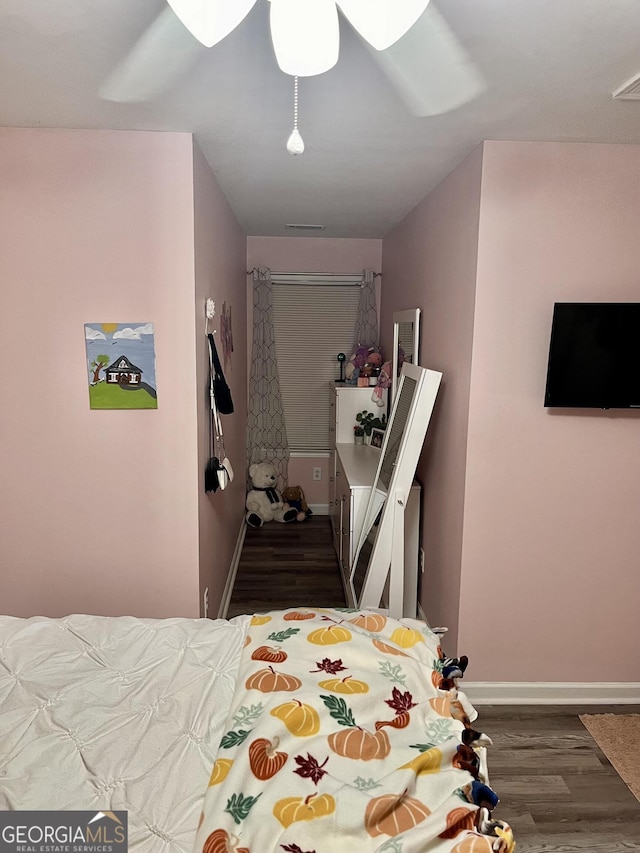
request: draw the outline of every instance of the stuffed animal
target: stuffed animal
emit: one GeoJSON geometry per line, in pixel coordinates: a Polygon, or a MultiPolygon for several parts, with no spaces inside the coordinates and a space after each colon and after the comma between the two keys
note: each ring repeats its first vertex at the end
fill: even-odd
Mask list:
{"type": "Polygon", "coordinates": [[[282,493],[282,499],[297,510],[297,521],[303,521],[313,513],[307,505],[303,490],[300,486],[292,486],[284,489],[282,493]]]}
{"type": "Polygon", "coordinates": [[[484,835],[497,840],[493,841],[491,846],[493,853],[514,853],[516,845],[510,825],[504,821],[492,818],[489,808],[482,807],[478,809],[475,822],[478,831],[484,835]]]}
{"type": "Polygon", "coordinates": [[[455,768],[465,770],[471,774],[475,780],[479,779],[480,773],[480,758],[472,746],[462,743],[457,748],[456,752],[451,762],[455,768]]]}
{"type": "Polygon", "coordinates": [[[481,808],[486,808],[490,811],[496,807],[499,801],[497,794],[487,785],[478,780],[474,780],[458,790],[459,795],[470,803],[478,805],[481,808]]]}
{"type": "Polygon", "coordinates": [[[458,658],[448,658],[443,656],[440,660],[442,665],[442,674],[444,679],[453,679],[462,678],[465,671],[468,665],[468,657],[464,655],[458,658]]]}
{"type": "Polygon", "coordinates": [[[249,474],[253,487],[248,493],[246,501],[247,514],[246,521],[249,526],[259,528],[265,523],[273,520],[285,523],[295,521],[298,513],[296,509],[283,502],[280,494],[275,487],[277,482],[277,473],[274,465],[270,462],[260,462],[252,464],[249,468],[249,474]]]}
{"type": "Polygon", "coordinates": [[[376,386],[374,387],[371,399],[380,407],[384,406],[383,395],[383,390],[391,388],[391,379],[392,367],[391,362],[385,362],[381,367],[376,386]]]}
{"type": "Polygon", "coordinates": [[[362,369],[366,363],[369,351],[369,347],[365,345],[358,345],[345,366],[345,373],[346,381],[349,382],[355,383],[362,369]]]}
{"type": "Polygon", "coordinates": [[[365,364],[364,371],[369,373],[369,375],[378,376],[383,363],[383,357],[381,352],[378,347],[369,347],[367,355],[367,360],[365,364]]]}

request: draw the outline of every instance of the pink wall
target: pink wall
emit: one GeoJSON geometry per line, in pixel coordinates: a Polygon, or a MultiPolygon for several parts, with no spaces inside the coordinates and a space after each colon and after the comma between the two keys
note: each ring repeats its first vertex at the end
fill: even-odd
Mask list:
{"type": "Polygon", "coordinates": [[[200,599],[202,603],[205,588],[209,588],[209,616],[216,617],[240,531],[244,529],[245,499],[247,363],[246,316],[246,238],[198,146],[194,142],[195,270],[195,324],[198,419],[198,477],[200,548],[200,599]],[[207,494],[203,488],[203,473],[210,454],[209,437],[208,354],[204,334],[204,306],[208,297],[216,303],[216,316],[209,328],[216,331],[216,345],[234,401],[234,414],[221,416],[226,450],[236,475],[228,489],[207,494]],[[225,367],[220,332],[220,317],[224,302],[231,311],[233,338],[233,353],[229,362],[225,367]]]}
{"type": "Polygon", "coordinates": [[[443,379],[417,475],[423,487],[422,517],[423,521],[422,540],[425,551],[425,566],[420,601],[431,625],[448,625],[447,650],[451,653],[455,648],[458,623],[468,411],[482,157],[480,146],[429,195],[383,242],[383,290],[382,294],[383,346],[392,349],[392,312],[417,307],[421,309],[420,364],[443,372],[443,379]]]}
{"type": "Polygon", "coordinates": [[[251,237],[247,237],[247,270],[251,269],[255,266],[266,266],[275,271],[284,272],[305,272],[358,273],[367,268],[380,271],[382,256],[382,241],[377,239],[305,237],[251,237]]]}
{"type": "Polygon", "coordinates": [[[543,401],[552,306],[555,301],[637,301],[640,297],[638,222],[640,214],[640,147],[581,144],[491,143],[485,143],[471,387],[460,614],[460,647],[472,655],[474,681],[640,681],[638,604],[640,597],[638,508],[640,504],[639,414],[635,412],[544,410],[543,401]]]}
{"type": "Polygon", "coordinates": [[[190,134],[0,129],[0,237],[4,279],[0,295],[0,331],[4,356],[14,367],[0,371],[1,479],[0,598],[4,612],[24,616],[38,613],[54,616],[76,611],[114,615],[128,613],[143,616],[199,615],[199,489],[202,477],[196,414],[197,384],[194,312],[194,206],[192,141],[190,134]],[[159,405],[158,411],[93,411],[89,409],[83,326],[85,322],[154,322],[159,405]]]}
{"type": "MultiPolygon", "coordinates": [[[[276,272],[320,272],[356,274],[365,269],[381,270],[382,241],[377,239],[360,239],[309,237],[247,237],[247,270],[265,266],[276,272]]],[[[296,457],[289,461],[289,485],[301,485],[308,503],[313,504],[327,505],[329,500],[328,458],[304,458],[296,457]],[[314,481],[311,474],[314,467],[321,467],[321,482],[314,481]]],[[[252,303],[252,285],[249,277],[247,287],[247,317],[249,346],[251,345],[252,303]]],[[[378,305],[380,297],[378,288],[378,305]]]]}
{"type": "Polygon", "coordinates": [[[430,621],[458,627],[446,644],[451,653],[457,632],[459,649],[471,656],[473,681],[538,682],[640,682],[637,606],[640,596],[638,508],[640,501],[637,412],[544,410],[543,400],[552,309],[554,301],[639,301],[637,220],[640,209],[640,146],[486,142],[441,183],[383,243],[383,314],[417,305],[424,310],[421,363],[444,371],[444,382],[420,471],[426,490],[423,516],[427,571],[422,601],[430,621]]]}

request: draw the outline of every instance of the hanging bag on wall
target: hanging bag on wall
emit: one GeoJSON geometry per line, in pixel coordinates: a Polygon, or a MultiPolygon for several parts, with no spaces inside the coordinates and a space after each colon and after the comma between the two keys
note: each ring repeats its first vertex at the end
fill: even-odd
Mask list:
{"type": "Polygon", "coordinates": [[[210,435],[210,457],[205,470],[205,492],[214,492],[219,489],[224,490],[233,479],[234,475],[233,469],[225,450],[223,433],[217,405],[217,400],[214,385],[214,378],[215,374],[214,365],[215,346],[212,335],[208,335],[209,341],[210,385],[210,417],[209,421],[210,435]]]}
{"type": "Polygon", "coordinates": [[[220,361],[218,356],[213,334],[209,333],[208,337],[211,357],[210,361],[212,377],[212,389],[215,396],[216,407],[219,414],[230,414],[234,412],[234,407],[231,395],[230,389],[225,379],[220,361]]]}
{"type": "Polygon", "coordinates": [[[219,473],[221,466],[219,459],[212,453],[207,463],[205,470],[205,475],[204,479],[205,483],[205,493],[215,492],[220,488],[219,473]]]}

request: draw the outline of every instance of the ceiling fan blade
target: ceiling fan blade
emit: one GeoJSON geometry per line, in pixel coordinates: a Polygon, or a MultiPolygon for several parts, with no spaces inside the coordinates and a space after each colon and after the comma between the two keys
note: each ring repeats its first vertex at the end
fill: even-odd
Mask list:
{"type": "Polygon", "coordinates": [[[167,0],[176,15],[195,38],[207,47],[213,46],[224,38],[241,23],[255,4],[257,0],[167,0]]]}
{"type": "Polygon", "coordinates": [[[270,19],[271,36],[278,65],[283,72],[295,76],[312,76],[326,72],[337,63],[339,51],[339,21],[335,0],[271,0],[270,19]]]}
{"type": "Polygon", "coordinates": [[[453,110],[479,96],[487,88],[485,79],[434,4],[430,3],[424,13],[415,24],[400,40],[384,51],[376,51],[369,47],[370,53],[388,78],[409,110],[415,115],[421,117],[437,115],[453,110]]]}
{"type": "Polygon", "coordinates": [[[192,66],[198,57],[205,49],[185,28],[168,6],[141,37],[130,52],[120,63],[101,87],[99,93],[104,100],[126,103],[148,101],[172,88],[178,81],[192,66]]]}
{"type": "Polygon", "coordinates": [[[415,23],[427,7],[429,0],[337,0],[338,6],[354,28],[359,32],[361,36],[377,50],[383,50],[389,47],[404,35],[415,23]]]}

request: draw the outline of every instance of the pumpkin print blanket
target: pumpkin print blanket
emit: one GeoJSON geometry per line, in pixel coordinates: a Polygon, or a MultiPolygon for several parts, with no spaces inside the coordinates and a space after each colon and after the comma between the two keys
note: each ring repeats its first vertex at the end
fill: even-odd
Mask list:
{"type": "Polygon", "coordinates": [[[302,608],[253,616],[241,663],[234,700],[205,797],[194,853],[368,853],[445,853],[512,853],[515,846],[508,825],[492,816],[498,798],[487,783],[483,754],[488,738],[472,728],[476,713],[457,686],[461,670],[443,656],[438,635],[417,619],[397,621],[374,612],[302,608]]]}

